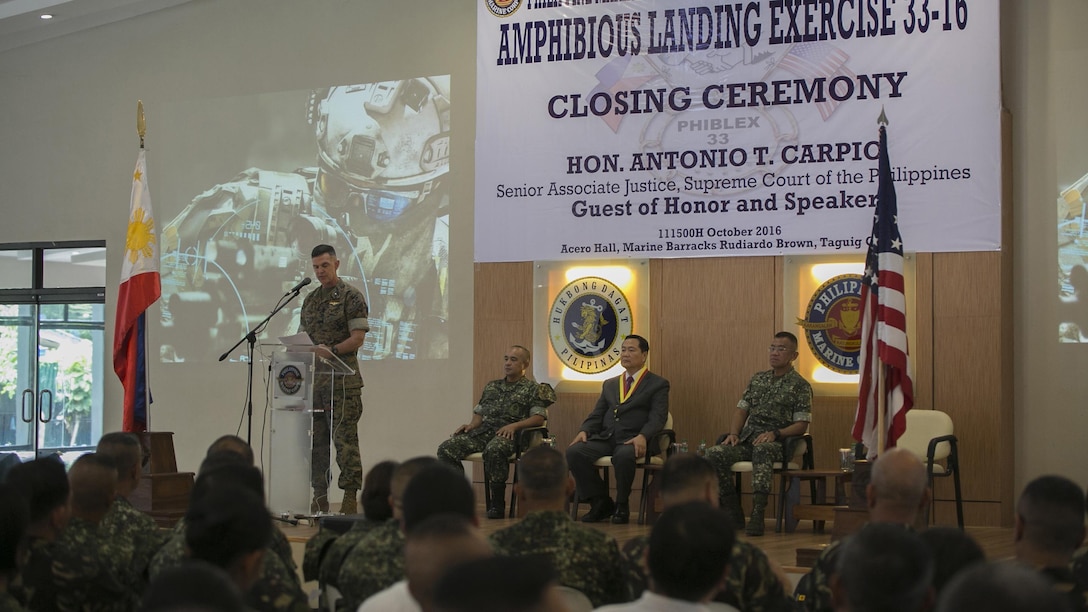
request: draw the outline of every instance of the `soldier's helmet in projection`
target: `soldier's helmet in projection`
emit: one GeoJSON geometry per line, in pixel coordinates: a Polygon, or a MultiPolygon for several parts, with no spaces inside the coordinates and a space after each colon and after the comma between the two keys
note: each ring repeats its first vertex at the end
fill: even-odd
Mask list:
{"type": "Polygon", "coordinates": [[[437,190],[449,168],[449,76],[333,87],[317,94],[311,102],[310,112],[317,138],[318,164],[315,199],[334,215],[346,212],[354,217],[363,211],[368,219],[378,222],[393,221],[415,206],[421,205],[437,190]]]}

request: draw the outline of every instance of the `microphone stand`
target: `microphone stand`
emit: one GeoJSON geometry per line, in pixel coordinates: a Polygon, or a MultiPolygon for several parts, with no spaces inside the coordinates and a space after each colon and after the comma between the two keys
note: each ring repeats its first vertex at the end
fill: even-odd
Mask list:
{"type": "Polygon", "coordinates": [[[247,407],[247,443],[252,444],[252,429],[253,407],[252,395],[253,375],[253,362],[254,348],[257,338],[257,334],[261,332],[273,316],[285,307],[292,300],[299,295],[303,284],[288,292],[282,297],[277,305],[265,318],[252,328],[229,349],[220,356],[218,361],[222,362],[238,347],[244,342],[248,342],[247,383],[246,403],[247,407]]]}

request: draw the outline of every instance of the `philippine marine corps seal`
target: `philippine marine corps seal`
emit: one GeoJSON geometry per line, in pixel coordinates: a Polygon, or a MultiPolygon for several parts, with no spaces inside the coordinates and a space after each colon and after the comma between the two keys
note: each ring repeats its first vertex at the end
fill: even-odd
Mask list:
{"type": "Polygon", "coordinates": [[[570,282],[558,292],[550,310],[549,333],[553,349],[557,357],[568,367],[580,373],[593,374],[605,371],[619,363],[620,347],[623,340],[633,330],[630,305],[624,293],[611,282],[599,277],[583,277],[570,282]]]}
{"type": "Polygon", "coordinates": [[[277,382],[280,389],[285,395],[293,395],[299,392],[302,387],[302,378],[300,370],[295,365],[286,365],[280,369],[277,382]]]}
{"type": "Polygon", "coordinates": [[[483,0],[485,5],[491,13],[497,17],[508,17],[518,10],[522,4],[522,0],[483,0]]]}
{"type": "Polygon", "coordinates": [[[803,319],[798,319],[797,324],[805,329],[804,334],[811,350],[821,364],[834,371],[845,374],[857,374],[859,368],[858,364],[861,342],[861,298],[862,276],[854,274],[844,274],[830,279],[817,288],[809,302],[803,319]]]}

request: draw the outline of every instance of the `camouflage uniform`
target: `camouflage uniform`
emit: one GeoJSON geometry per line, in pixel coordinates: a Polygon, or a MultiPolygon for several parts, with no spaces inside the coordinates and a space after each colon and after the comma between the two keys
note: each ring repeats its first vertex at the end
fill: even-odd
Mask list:
{"type": "Polygon", "coordinates": [[[1083,581],[1078,580],[1071,568],[1039,568],[1040,573],[1052,583],[1055,589],[1063,594],[1070,603],[1072,612],[1088,612],[1088,586],[1083,581]]]}
{"type": "Polygon", "coordinates": [[[148,572],[152,558],[170,537],[161,531],[150,516],[134,508],[126,498],[118,496],[101,522],[100,529],[104,537],[110,540],[127,542],[132,553],[131,558],[118,560],[127,567],[126,575],[131,579],[125,586],[129,587],[137,597],[141,596],[148,585],[148,572]]]}
{"type": "MultiPolygon", "coordinates": [[[[330,436],[336,449],[336,459],[341,471],[338,484],[341,489],[358,491],[362,486],[362,470],[358,438],[358,423],[362,413],[360,390],[363,385],[356,352],[338,355],[339,359],[354,370],[354,374],[335,377],[335,389],[329,376],[315,376],[313,392],[313,414],[311,484],[315,491],[327,491],[330,477],[330,436]],[[334,413],[331,433],[326,411],[331,408],[334,413]]],[[[315,344],[323,344],[330,347],[349,338],[353,329],[369,330],[367,304],[359,291],[341,280],[331,288],[319,287],[306,296],[302,307],[299,330],[307,333],[315,344]]]]}
{"type": "Polygon", "coordinates": [[[357,522],[345,533],[333,541],[329,546],[320,564],[316,577],[321,584],[331,584],[338,587],[338,575],[347,557],[364,538],[368,534],[377,529],[385,526],[399,530],[399,522],[394,518],[387,521],[377,521],[366,520],[357,522]]]}
{"type": "MultiPolygon", "coordinates": [[[[129,577],[123,574],[122,560],[132,558],[131,548],[126,543],[108,540],[98,526],[85,520],[73,517],[50,548],[52,557],[50,587],[55,590],[56,609],[63,611],[69,610],[94,611],[132,611],[138,606],[139,596],[124,587],[129,577]]],[[[31,609],[42,609],[32,605],[31,609]]]]}
{"type": "Polygon", "coordinates": [[[405,540],[397,520],[390,520],[368,533],[345,557],[334,585],[340,590],[342,597],[336,604],[337,611],[355,611],[361,603],[374,594],[405,578],[404,556],[403,551],[405,540]]]}
{"type": "MultiPolygon", "coordinates": [[[[831,542],[820,554],[811,571],[800,579],[794,592],[794,598],[798,605],[800,610],[804,612],[832,612],[834,608],[831,597],[830,578],[836,573],[843,542],[848,541],[847,537],[846,539],[831,542]]],[[[904,529],[914,531],[913,527],[909,525],[901,525],[904,529]]]]}
{"type": "Polygon", "coordinates": [[[486,472],[491,483],[504,484],[507,480],[509,459],[515,452],[514,440],[496,436],[498,430],[504,426],[538,415],[547,420],[548,415],[547,408],[556,401],[555,392],[549,384],[540,384],[524,377],[511,384],[504,379],[495,380],[486,384],[477,405],[473,408],[473,413],[482,416],[482,423],[471,431],[458,434],[441,443],[437,452],[438,459],[463,472],[462,460],[471,453],[482,452],[486,472]]]}
{"type": "Polygon", "coordinates": [[[511,556],[542,555],[548,557],[556,571],[560,584],[580,591],[588,597],[595,607],[628,601],[627,590],[622,571],[623,559],[614,538],[598,530],[573,522],[566,513],[557,511],[540,511],[527,514],[519,523],[491,534],[489,539],[497,554],[511,556]]]}
{"type": "Polygon", "coordinates": [[[830,543],[827,548],[822,551],[812,569],[799,580],[794,592],[794,598],[800,609],[805,612],[830,612],[834,610],[831,595],[830,580],[831,576],[837,573],[837,566],[843,540],[838,540],[830,543]]]}
{"type": "Polygon", "coordinates": [[[722,508],[728,511],[739,506],[739,498],[733,480],[732,465],[739,461],[753,461],[753,493],[765,496],[771,492],[773,477],[773,463],[780,460],[782,453],[781,442],[770,442],[753,445],[751,441],[760,434],[784,428],[798,421],[811,422],[812,396],[811,386],[794,368],[782,376],[776,378],[771,370],[760,372],[753,376],[737,408],[748,412],[748,417],[739,435],[739,443],[735,446],[716,445],[707,449],[706,457],[714,466],[718,474],[722,508]]]}
{"type": "MultiPolygon", "coordinates": [[[[731,605],[743,612],[792,612],[795,608],[792,599],[785,591],[767,557],[762,550],[746,541],[737,540],[732,548],[725,587],[713,600],[731,605]]],[[[648,570],[645,564],[645,554],[650,538],[644,534],[631,539],[623,546],[628,587],[632,598],[638,598],[648,587],[648,570]]]]}
{"type": "Polygon", "coordinates": [[[22,561],[20,572],[9,586],[9,591],[29,610],[56,610],[56,590],[51,587],[52,581],[51,572],[53,542],[37,536],[27,536],[25,556],[22,561]]]}
{"type": "MultiPolygon", "coordinates": [[[[309,610],[309,602],[299,583],[295,563],[291,556],[290,545],[282,531],[273,528],[273,538],[263,556],[259,578],[244,596],[246,604],[253,609],[266,612],[305,612],[309,610]]],[[[179,566],[186,559],[185,544],[185,521],[181,520],[176,525],[172,536],[154,557],[150,565],[149,576],[152,580],[163,570],[179,566]]]]}
{"type": "Polygon", "coordinates": [[[1088,547],[1082,547],[1075,552],[1070,566],[1076,581],[1083,584],[1088,584],[1088,547]]]}
{"type": "Polygon", "coordinates": [[[25,610],[17,599],[9,593],[5,591],[0,591],[0,612],[24,612],[25,610]]]}

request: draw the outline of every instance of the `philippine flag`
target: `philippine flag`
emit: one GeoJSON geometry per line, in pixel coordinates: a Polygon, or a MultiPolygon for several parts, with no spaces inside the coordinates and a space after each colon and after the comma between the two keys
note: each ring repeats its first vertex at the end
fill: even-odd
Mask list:
{"type": "Polygon", "coordinates": [[[118,295],[113,351],[114,369],[124,388],[123,432],[141,432],[147,429],[147,414],[150,395],[147,386],[146,309],[160,297],[159,250],[147,181],[145,150],[140,150],[133,177],[130,208],[124,257],[118,295]]]}

